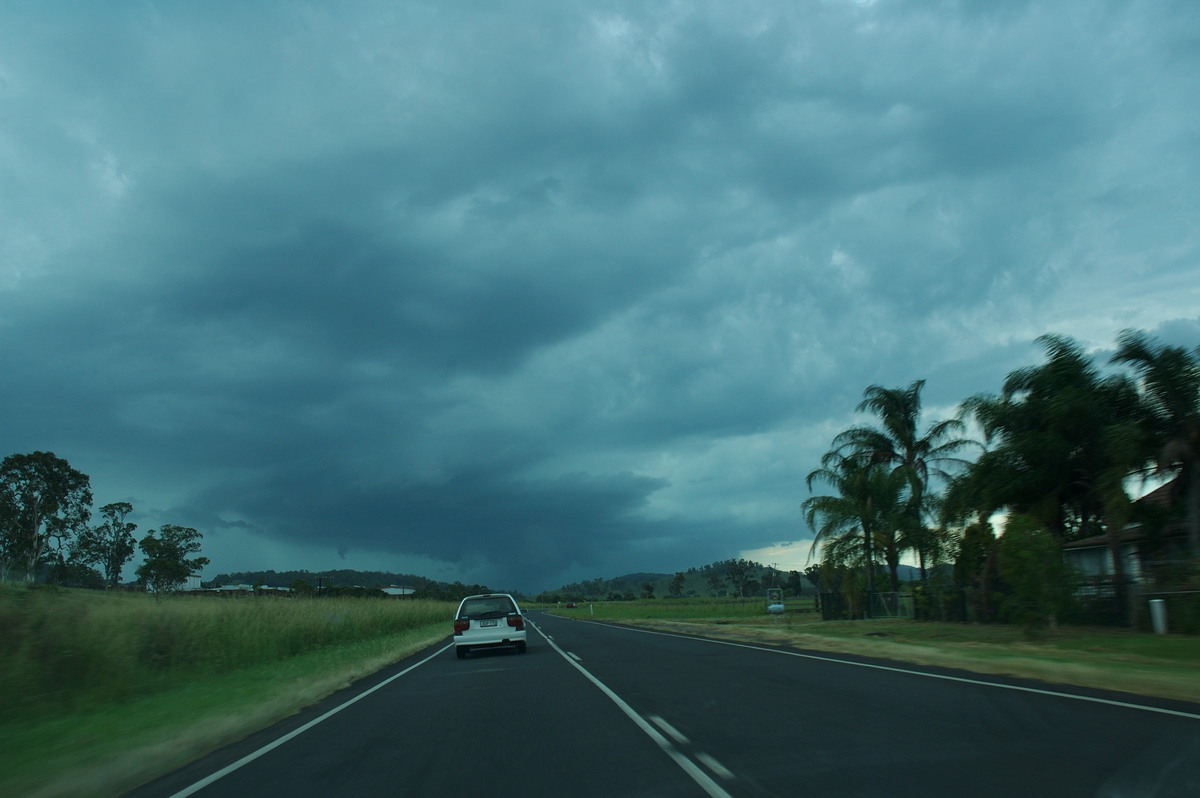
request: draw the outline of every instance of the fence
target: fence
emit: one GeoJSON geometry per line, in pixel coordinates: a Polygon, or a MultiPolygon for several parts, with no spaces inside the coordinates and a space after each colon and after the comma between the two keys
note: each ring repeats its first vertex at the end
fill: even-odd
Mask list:
{"type": "Polygon", "coordinates": [[[889,592],[871,593],[871,618],[902,618],[910,620],[914,618],[914,597],[912,593],[889,592]]]}
{"type": "MultiPolygon", "coordinates": [[[[817,607],[823,620],[854,620],[868,618],[902,618],[926,621],[984,623],[1006,623],[1006,602],[1008,597],[1003,589],[986,591],[976,588],[922,586],[914,584],[908,592],[883,592],[871,594],[868,604],[865,593],[848,597],[842,593],[821,592],[817,607]]],[[[1148,601],[1161,598],[1165,603],[1168,632],[1184,634],[1200,634],[1200,589],[1146,590],[1137,583],[1130,583],[1125,591],[1118,591],[1113,584],[1103,584],[1093,580],[1075,595],[1059,617],[1060,622],[1067,625],[1130,627],[1150,632],[1152,628],[1148,601]]]]}
{"type": "Polygon", "coordinates": [[[847,596],[840,593],[823,592],[819,594],[818,608],[823,620],[854,620],[866,618],[902,618],[911,619],[915,618],[914,597],[911,593],[891,592],[874,593],[869,596],[869,614],[867,611],[868,605],[865,601],[865,596],[847,596]]]}

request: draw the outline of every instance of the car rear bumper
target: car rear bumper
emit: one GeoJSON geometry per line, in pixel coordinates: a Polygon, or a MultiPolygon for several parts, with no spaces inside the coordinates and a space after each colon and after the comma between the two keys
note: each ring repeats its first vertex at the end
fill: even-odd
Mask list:
{"type": "Polygon", "coordinates": [[[496,641],[484,642],[455,641],[456,648],[471,649],[508,648],[516,647],[520,643],[525,642],[524,638],[515,638],[496,641]]]}
{"type": "Polygon", "coordinates": [[[512,630],[511,634],[495,635],[463,634],[454,636],[454,642],[457,647],[477,648],[515,646],[520,642],[525,642],[527,636],[525,631],[512,630]]]}

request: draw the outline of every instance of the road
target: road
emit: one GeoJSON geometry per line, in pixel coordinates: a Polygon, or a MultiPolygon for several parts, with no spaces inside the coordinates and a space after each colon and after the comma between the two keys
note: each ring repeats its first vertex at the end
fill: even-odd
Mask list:
{"type": "Polygon", "coordinates": [[[1061,691],[1046,685],[834,655],[789,652],[635,630],[534,612],[527,655],[496,651],[457,661],[452,648],[439,646],[415,656],[290,719],[130,794],[129,798],[244,796],[573,796],[967,796],[1192,798],[1200,794],[1200,706],[1082,690],[1061,691]]]}

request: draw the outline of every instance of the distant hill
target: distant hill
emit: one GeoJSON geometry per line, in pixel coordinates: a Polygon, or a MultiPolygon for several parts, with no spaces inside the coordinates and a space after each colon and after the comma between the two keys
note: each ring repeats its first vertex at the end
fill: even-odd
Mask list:
{"type": "MultiPolygon", "coordinates": [[[[686,596],[762,595],[768,585],[788,589],[788,580],[792,579],[791,593],[799,583],[791,574],[753,561],[732,559],[678,572],[681,577],[677,595],[686,596]]],[[[652,573],[633,573],[609,579],[599,578],[565,585],[556,590],[546,591],[537,597],[541,600],[615,600],[641,598],[648,595],[661,598],[671,596],[676,574],[652,573]]]]}
{"type": "MultiPolygon", "coordinates": [[[[392,586],[412,587],[417,597],[454,600],[473,593],[508,592],[522,599],[529,597],[520,591],[475,584],[450,583],[429,579],[420,575],[343,569],[314,572],[305,570],[277,572],[273,570],[223,573],[203,583],[204,587],[243,585],[254,587],[290,588],[300,583],[315,588],[372,588],[392,586]]],[[[795,572],[778,570],[758,562],[731,559],[681,571],[680,596],[697,596],[764,595],[767,587],[784,588],[787,595],[811,595],[816,590],[807,578],[795,572]]],[[[615,600],[639,598],[647,595],[646,586],[650,585],[650,593],[659,598],[671,596],[675,573],[637,572],[607,579],[599,578],[570,584],[538,594],[538,600],[615,600]]],[[[901,564],[898,575],[903,582],[919,580],[919,569],[901,564]]]]}
{"type": "Polygon", "coordinates": [[[212,585],[248,584],[253,586],[288,587],[294,582],[301,579],[316,586],[318,578],[324,585],[335,586],[356,586],[373,587],[394,585],[401,586],[412,586],[415,581],[429,581],[422,577],[410,574],[348,570],[331,570],[319,572],[313,572],[305,570],[279,572],[272,570],[263,571],[239,572],[218,575],[211,580],[212,585]]]}
{"type": "MultiPolygon", "coordinates": [[[[450,583],[429,579],[420,575],[385,572],[361,571],[344,569],[313,572],[307,570],[278,572],[273,570],[246,572],[223,573],[203,583],[204,587],[247,585],[255,587],[291,588],[302,585],[315,589],[360,588],[374,588],[391,586],[410,587],[414,589],[416,597],[453,600],[475,593],[495,592],[487,586],[475,584],[466,585],[461,582],[450,583]]],[[[506,590],[519,598],[524,597],[518,591],[506,590]]]]}
{"type": "MultiPolygon", "coordinates": [[[[732,595],[763,596],[768,587],[778,587],[785,590],[785,596],[813,595],[817,589],[804,574],[794,571],[782,571],[754,561],[729,559],[679,572],[683,577],[678,591],[680,596],[728,596],[732,595]]],[[[612,600],[642,598],[647,595],[646,584],[651,587],[651,593],[658,598],[672,596],[671,587],[677,575],[658,573],[634,573],[608,579],[598,578],[565,585],[555,590],[544,591],[536,597],[540,600],[612,600]]],[[[919,568],[902,564],[897,571],[902,582],[919,580],[920,576],[919,568]]],[[[805,573],[816,567],[810,566],[805,573]]]]}

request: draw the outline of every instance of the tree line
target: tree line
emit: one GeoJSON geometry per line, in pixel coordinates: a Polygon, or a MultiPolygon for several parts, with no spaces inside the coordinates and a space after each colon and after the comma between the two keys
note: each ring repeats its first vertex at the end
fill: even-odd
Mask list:
{"type": "MultiPolygon", "coordinates": [[[[346,569],[335,569],[316,572],[305,570],[274,571],[270,570],[223,573],[204,583],[203,587],[216,587],[244,584],[256,589],[265,587],[286,588],[294,595],[303,597],[382,596],[379,588],[391,586],[408,587],[413,590],[412,598],[446,601],[458,601],[469,595],[494,592],[485,585],[465,584],[460,581],[449,583],[414,574],[346,569]]],[[[523,594],[513,590],[500,591],[522,598],[523,594]]]]}
{"type": "Polygon", "coordinates": [[[1112,584],[1117,612],[1126,609],[1128,581],[1120,548],[1131,522],[1141,522],[1148,546],[1193,576],[1200,558],[1200,350],[1163,345],[1140,330],[1121,333],[1114,356],[1098,365],[1077,342],[1065,336],[1047,335],[1036,340],[1045,353],[1045,362],[1009,373],[999,393],[982,393],[962,401],[955,416],[920,426],[923,379],[895,389],[869,385],[856,409],[875,418],[839,433],[806,481],[811,495],[802,503],[802,514],[814,533],[813,552],[819,551],[823,590],[839,590],[849,598],[851,614],[870,612],[869,598],[884,585],[895,593],[900,560],[909,555],[917,561],[923,584],[934,574],[952,574],[954,586],[970,589],[979,619],[1051,623],[1075,593],[1072,576],[1063,564],[1063,544],[1084,539],[1103,539],[1115,569],[1112,584]],[[1167,510],[1134,504],[1130,489],[1155,477],[1167,484],[1167,510]],[[1164,532],[1172,524],[1185,530],[1182,546],[1172,555],[1164,532]],[[997,518],[1005,518],[1001,530],[992,529],[997,518]]]}
{"type": "Polygon", "coordinates": [[[599,600],[616,601],[632,601],[637,599],[674,598],[703,595],[708,597],[731,596],[742,597],[761,596],[766,588],[782,588],[792,597],[802,596],[807,575],[794,570],[785,572],[774,567],[742,558],[730,558],[672,574],[650,573],[633,573],[609,579],[599,578],[572,583],[537,595],[535,600],[544,602],[599,600]]]}
{"type": "Polygon", "coordinates": [[[135,571],[140,584],[157,593],[173,591],[210,561],[199,555],[202,536],[196,529],[167,523],[148,531],[139,541],[134,535],[137,525],[127,520],[134,507],[128,502],[112,502],[98,508],[100,522],[93,524],[90,478],[52,452],[37,452],[10,455],[0,462],[0,579],[7,580],[13,575],[21,575],[28,584],[42,579],[66,586],[85,587],[117,587],[124,568],[139,548],[146,559],[135,571]]]}

